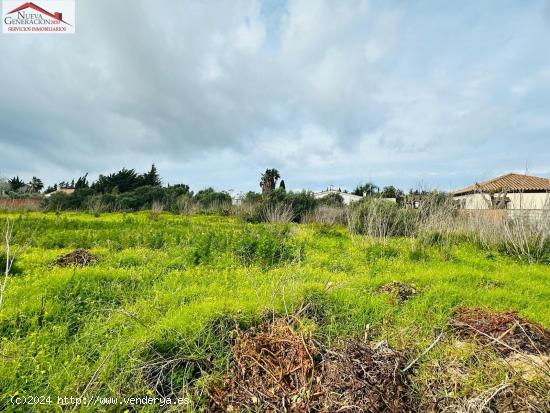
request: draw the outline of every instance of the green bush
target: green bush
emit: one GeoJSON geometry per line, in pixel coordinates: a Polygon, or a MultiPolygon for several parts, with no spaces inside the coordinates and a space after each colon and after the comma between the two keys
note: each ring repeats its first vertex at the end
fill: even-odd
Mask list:
{"type": "Polygon", "coordinates": [[[233,246],[233,253],[240,259],[243,264],[248,265],[255,263],[267,267],[277,265],[286,262],[299,259],[303,253],[303,248],[289,237],[288,232],[288,226],[277,230],[270,230],[262,228],[249,229],[240,234],[233,246]]]}
{"type": "MultiPolygon", "coordinates": [[[[88,188],[77,189],[73,194],[68,195],[61,193],[54,193],[49,198],[45,198],[42,203],[42,207],[47,211],[78,210],[92,210],[93,212],[110,211],[134,211],[150,209],[155,202],[162,204],[168,210],[172,212],[178,212],[178,199],[183,196],[193,196],[187,185],[177,185],[164,188],[159,186],[149,186],[141,186],[133,190],[120,193],[114,191],[111,193],[97,193],[94,189],[88,188]]],[[[209,194],[211,198],[221,196],[209,194]]],[[[230,195],[224,194],[226,198],[230,195]]]]}
{"type": "Polygon", "coordinates": [[[212,188],[208,188],[200,191],[194,196],[195,201],[205,210],[221,210],[231,205],[232,200],[230,195],[226,192],[217,192],[212,188]]]}
{"type": "Polygon", "coordinates": [[[241,215],[247,222],[265,222],[266,218],[265,214],[266,210],[273,210],[279,208],[283,210],[290,208],[293,222],[302,222],[303,218],[315,210],[317,203],[311,192],[301,191],[303,192],[287,192],[285,189],[279,188],[272,191],[264,197],[259,198],[251,193],[246,195],[241,215]]]}
{"type": "Polygon", "coordinates": [[[62,193],[53,193],[50,197],[46,198],[42,202],[42,207],[47,211],[52,211],[75,210],[85,209],[87,205],[88,199],[94,192],[88,188],[84,188],[75,191],[74,193],[69,195],[62,193]]]}
{"type": "Polygon", "coordinates": [[[366,258],[368,262],[375,262],[382,259],[390,259],[399,256],[399,252],[396,248],[380,243],[375,243],[368,246],[366,250],[366,258]]]}
{"type": "Polygon", "coordinates": [[[334,207],[342,207],[344,206],[344,202],[343,198],[340,194],[336,193],[330,193],[328,195],[317,200],[318,205],[334,207]]]}
{"type": "Polygon", "coordinates": [[[219,252],[223,251],[223,247],[227,240],[224,234],[217,234],[213,232],[206,232],[193,238],[191,247],[188,251],[188,260],[192,265],[207,264],[211,263],[212,258],[219,252]]]}
{"type": "Polygon", "coordinates": [[[242,200],[243,205],[244,204],[254,204],[258,203],[262,201],[262,195],[258,193],[252,191],[248,191],[250,192],[247,192],[242,200]]]}
{"type": "Polygon", "coordinates": [[[291,206],[293,210],[294,214],[294,222],[301,222],[304,217],[309,213],[313,212],[316,207],[316,200],[311,192],[302,191],[298,193],[289,192],[287,196],[287,201],[291,206]]]}

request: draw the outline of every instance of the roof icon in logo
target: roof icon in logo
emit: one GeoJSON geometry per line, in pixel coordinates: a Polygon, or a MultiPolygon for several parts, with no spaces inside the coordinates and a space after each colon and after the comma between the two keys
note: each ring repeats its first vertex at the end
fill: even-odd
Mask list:
{"type": "Polygon", "coordinates": [[[8,14],[10,14],[18,12],[29,8],[39,12],[51,18],[59,21],[71,26],[70,24],[62,19],[62,13],[59,12],[51,13],[44,9],[31,2],[27,2],[22,5],[18,7],[7,13],[8,14]]]}

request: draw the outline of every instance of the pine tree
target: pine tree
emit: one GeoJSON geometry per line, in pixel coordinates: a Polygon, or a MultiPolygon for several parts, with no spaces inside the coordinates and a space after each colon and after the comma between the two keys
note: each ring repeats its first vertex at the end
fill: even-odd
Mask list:
{"type": "Polygon", "coordinates": [[[78,179],[75,184],[75,190],[78,189],[88,188],[89,186],[88,180],[87,179],[88,173],[87,173],[83,176],[78,178],[78,179]]]}
{"type": "Polygon", "coordinates": [[[287,190],[286,189],[286,187],[284,179],[283,181],[282,179],[279,185],[279,189],[287,190]]]}
{"type": "Polygon", "coordinates": [[[150,171],[142,175],[143,185],[156,186],[161,186],[162,183],[156,167],[155,164],[152,164],[150,171]]]}
{"type": "Polygon", "coordinates": [[[14,177],[8,180],[8,183],[10,187],[10,190],[16,192],[25,186],[25,183],[17,176],[14,177]]]}

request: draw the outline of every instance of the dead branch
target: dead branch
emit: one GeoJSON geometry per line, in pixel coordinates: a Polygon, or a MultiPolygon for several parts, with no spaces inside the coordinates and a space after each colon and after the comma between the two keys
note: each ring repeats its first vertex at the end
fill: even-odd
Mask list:
{"type": "Polygon", "coordinates": [[[5,247],[4,245],[5,253],[5,260],[4,277],[2,283],[0,287],[0,309],[2,306],[4,294],[7,284],[9,278],[9,274],[15,259],[15,253],[12,254],[11,248],[10,250],[13,234],[13,225],[8,218],[6,221],[6,226],[4,231],[5,247]]]}
{"type": "Polygon", "coordinates": [[[443,330],[430,345],[417,357],[402,370],[403,373],[410,369],[417,361],[425,355],[439,342],[442,337],[444,333],[443,330]]]}

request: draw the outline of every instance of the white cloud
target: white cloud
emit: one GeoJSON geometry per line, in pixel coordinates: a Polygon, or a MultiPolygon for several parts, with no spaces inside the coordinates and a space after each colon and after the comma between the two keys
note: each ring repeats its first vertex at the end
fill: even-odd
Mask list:
{"type": "Polygon", "coordinates": [[[297,186],[354,185],[371,177],[399,185],[410,185],[425,176],[442,185],[467,183],[474,174],[519,167],[530,157],[534,170],[543,170],[549,154],[547,114],[550,110],[550,60],[545,43],[550,27],[541,20],[541,7],[516,5],[500,6],[456,3],[446,8],[410,3],[319,1],[290,0],[270,9],[257,0],[212,3],[193,0],[183,2],[101,1],[77,3],[77,35],[68,36],[0,36],[0,47],[4,58],[0,74],[5,81],[0,102],[0,152],[11,154],[0,161],[1,174],[37,174],[52,182],[88,171],[95,174],[125,166],[145,169],[155,161],[168,182],[185,181],[195,185],[216,184],[239,189],[256,189],[259,170],[276,166],[297,186]]]}

